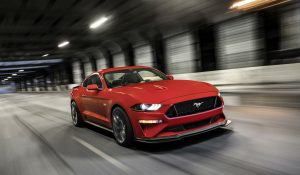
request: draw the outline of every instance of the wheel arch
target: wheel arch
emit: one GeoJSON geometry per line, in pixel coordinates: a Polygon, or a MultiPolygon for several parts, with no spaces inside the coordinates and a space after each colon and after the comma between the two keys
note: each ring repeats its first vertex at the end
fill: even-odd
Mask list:
{"type": "Polygon", "coordinates": [[[128,113],[123,106],[117,103],[115,104],[113,104],[111,108],[111,110],[109,114],[110,116],[109,115],[110,119],[111,122],[109,123],[112,123],[112,113],[114,109],[118,107],[122,109],[126,114],[126,116],[131,124],[132,127],[133,125],[133,123],[128,113]]]}

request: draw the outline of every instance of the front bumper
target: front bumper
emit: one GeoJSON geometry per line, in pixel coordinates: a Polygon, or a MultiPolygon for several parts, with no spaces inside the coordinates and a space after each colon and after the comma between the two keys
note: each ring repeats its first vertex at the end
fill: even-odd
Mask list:
{"type": "Polygon", "coordinates": [[[160,137],[150,138],[136,138],[136,141],[148,143],[159,143],[173,141],[179,140],[185,137],[187,137],[200,134],[203,133],[219,128],[226,127],[231,123],[231,120],[228,120],[226,119],[222,121],[208,126],[207,127],[203,127],[195,130],[189,131],[191,132],[186,132],[179,134],[171,136],[160,137]]]}
{"type": "Polygon", "coordinates": [[[163,102],[163,106],[159,110],[151,112],[139,112],[132,110],[127,111],[131,121],[133,128],[134,133],[136,140],[140,141],[149,142],[157,142],[175,140],[192,135],[208,131],[220,127],[227,125],[227,121],[226,117],[223,112],[223,106],[224,104],[221,96],[222,106],[206,111],[198,113],[192,114],[176,117],[168,117],[166,114],[172,105],[180,102],[209,97],[216,96],[216,92],[211,92],[203,94],[194,94],[190,95],[167,100],[163,102]],[[157,124],[142,124],[138,122],[141,120],[158,120],[163,122],[157,124]],[[216,121],[211,119],[217,117],[216,121]]]}

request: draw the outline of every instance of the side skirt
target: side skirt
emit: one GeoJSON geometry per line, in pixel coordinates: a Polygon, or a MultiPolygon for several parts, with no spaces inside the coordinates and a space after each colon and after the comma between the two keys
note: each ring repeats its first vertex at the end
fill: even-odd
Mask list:
{"type": "Polygon", "coordinates": [[[100,125],[93,123],[89,121],[85,120],[84,122],[99,128],[103,129],[112,133],[113,133],[113,130],[110,129],[100,125]]]}

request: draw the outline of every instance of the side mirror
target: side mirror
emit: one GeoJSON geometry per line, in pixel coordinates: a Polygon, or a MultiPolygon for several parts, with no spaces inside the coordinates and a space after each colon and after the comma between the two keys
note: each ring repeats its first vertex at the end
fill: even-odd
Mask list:
{"type": "Polygon", "coordinates": [[[87,86],[88,91],[89,90],[98,91],[100,90],[97,85],[98,84],[91,84],[87,86]]]}
{"type": "Polygon", "coordinates": [[[171,75],[167,75],[167,78],[170,80],[174,80],[174,77],[171,75]]]}

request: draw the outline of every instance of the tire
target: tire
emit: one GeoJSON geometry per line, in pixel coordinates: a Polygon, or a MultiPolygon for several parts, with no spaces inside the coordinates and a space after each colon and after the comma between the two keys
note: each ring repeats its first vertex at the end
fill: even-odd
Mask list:
{"type": "Polygon", "coordinates": [[[78,127],[82,127],[84,123],[82,116],[75,102],[73,100],[71,103],[71,112],[72,122],[74,126],[78,127]]]}
{"type": "Polygon", "coordinates": [[[126,147],[128,147],[132,145],[134,141],[134,136],[132,126],[126,113],[122,108],[118,107],[117,107],[113,109],[112,114],[112,124],[113,132],[116,142],[120,145],[126,147]]]}

